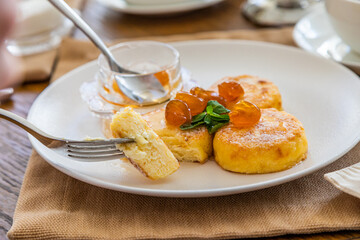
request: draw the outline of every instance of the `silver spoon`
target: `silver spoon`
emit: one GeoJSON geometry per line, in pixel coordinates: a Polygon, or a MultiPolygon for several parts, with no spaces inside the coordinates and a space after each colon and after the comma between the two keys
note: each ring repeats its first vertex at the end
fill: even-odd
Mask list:
{"type": "Polygon", "coordinates": [[[147,74],[141,74],[125,69],[118,64],[110,51],[105,44],[100,38],[84,20],[71,8],[62,0],[49,0],[49,2],[75,24],[100,50],[106,58],[110,68],[113,72],[120,73],[115,75],[115,79],[120,90],[128,97],[132,100],[137,102],[141,105],[149,105],[158,104],[164,102],[170,98],[170,94],[165,89],[153,73],[147,74]]]}

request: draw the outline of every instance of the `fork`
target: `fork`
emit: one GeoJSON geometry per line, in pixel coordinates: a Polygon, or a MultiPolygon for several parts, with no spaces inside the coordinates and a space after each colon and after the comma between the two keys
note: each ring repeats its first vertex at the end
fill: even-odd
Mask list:
{"type": "Polygon", "coordinates": [[[34,137],[44,145],[49,148],[58,149],[64,149],[69,157],[77,158],[94,159],[98,159],[105,158],[108,160],[116,157],[117,158],[125,155],[121,151],[116,148],[116,144],[123,143],[127,143],[134,142],[134,139],[128,138],[120,138],[101,140],[89,140],[81,141],[59,138],[52,136],[42,131],[28,121],[21,117],[4,109],[0,109],[0,117],[13,123],[17,125],[22,128],[34,137]]]}

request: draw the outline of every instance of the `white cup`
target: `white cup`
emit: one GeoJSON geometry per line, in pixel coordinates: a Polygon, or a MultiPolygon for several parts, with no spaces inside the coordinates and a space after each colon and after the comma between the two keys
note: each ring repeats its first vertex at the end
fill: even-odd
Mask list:
{"type": "Polygon", "coordinates": [[[360,0],[326,0],[325,5],[330,21],[335,31],[338,35],[346,44],[350,46],[350,48],[360,54],[360,0]]]}

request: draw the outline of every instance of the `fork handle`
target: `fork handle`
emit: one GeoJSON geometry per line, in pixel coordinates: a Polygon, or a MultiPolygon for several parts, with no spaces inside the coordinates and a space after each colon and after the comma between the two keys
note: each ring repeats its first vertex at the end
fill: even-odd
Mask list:
{"type": "Polygon", "coordinates": [[[54,141],[61,141],[61,139],[55,139],[51,136],[42,131],[25,119],[11,112],[7,111],[3,109],[0,109],[0,118],[2,118],[11,122],[22,128],[37,139],[42,143],[47,146],[50,144],[54,143],[54,141]]]}

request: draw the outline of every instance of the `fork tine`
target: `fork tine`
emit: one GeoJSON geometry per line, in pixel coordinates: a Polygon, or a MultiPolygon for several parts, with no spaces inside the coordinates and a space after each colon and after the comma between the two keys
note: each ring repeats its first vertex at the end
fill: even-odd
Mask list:
{"type": "Polygon", "coordinates": [[[98,142],[100,143],[94,142],[89,143],[79,142],[67,142],[67,145],[77,147],[108,147],[115,146],[115,143],[112,143],[108,142],[110,143],[98,142]]]}
{"type": "Polygon", "coordinates": [[[88,159],[105,158],[119,157],[124,156],[123,152],[116,148],[116,144],[120,143],[133,142],[135,139],[123,138],[116,139],[101,140],[87,141],[74,141],[70,140],[66,141],[66,147],[69,157],[78,158],[88,159]]]}
{"type": "Polygon", "coordinates": [[[84,145],[88,146],[97,145],[97,146],[102,145],[109,145],[114,144],[125,143],[134,142],[134,139],[130,138],[117,138],[115,139],[98,140],[76,141],[71,140],[65,141],[69,144],[84,145]]]}
{"type": "Polygon", "coordinates": [[[122,153],[122,151],[120,151],[117,149],[104,149],[97,150],[90,149],[92,150],[84,149],[68,149],[67,152],[75,154],[96,154],[104,154],[110,153],[108,154],[114,153],[118,153],[118,152],[122,153]]]}
{"type": "Polygon", "coordinates": [[[122,152],[118,151],[118,153],[108,154],[95,155],[91,154],[86,155],[74,154],[70,154],[69,152],[68,156],[70,157],[77,158],[90,159],[105,158],[116,157],[125,156],[122,152]]]}
{"type": "Polygon", "coordinates": [[[80,145],[68,144],[66,145],[68,149],[90,149],[88,150],[95,149],[116,149],[116,148],[115,144],[107,145],[99,145],[101,146],[93,145],[94,146],[80,145]]]}
{"type": "Polygon", "coordinates": [[[68,154],[67,155],[74,158],[93,159],[100,158],[104,158],[117,157],[124,156],[123,152],[117,149],[114,143],[112,146],[105,145],[99,146],[76,146],[75,144],[75,147],[68,144],[66,145],[68,154]]]}

